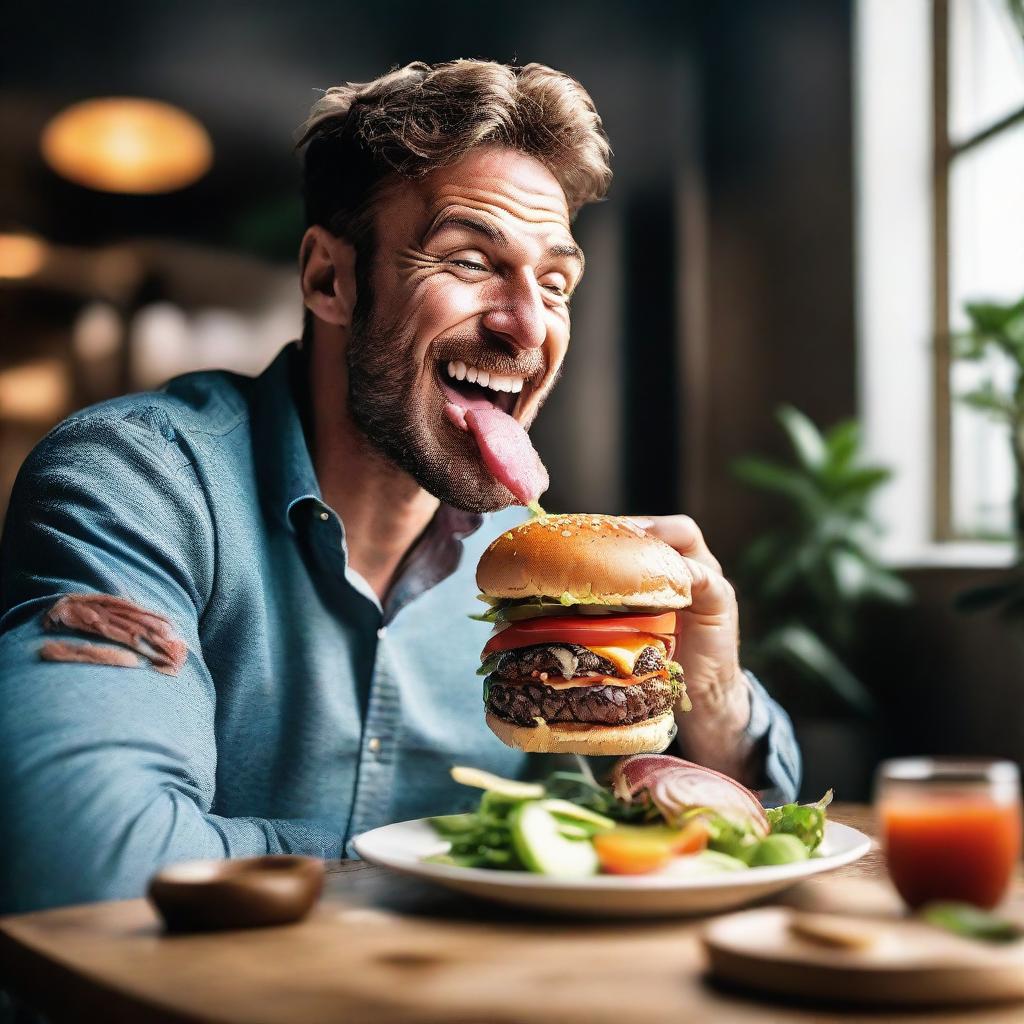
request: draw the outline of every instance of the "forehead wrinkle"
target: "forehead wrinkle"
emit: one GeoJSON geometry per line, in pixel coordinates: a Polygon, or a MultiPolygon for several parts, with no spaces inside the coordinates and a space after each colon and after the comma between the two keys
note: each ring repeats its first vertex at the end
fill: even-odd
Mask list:
{"type": "Polygon", "coordinates": [[[559,189],[558,195],[516,184],[511,187],[497,181],[491,188],[474,183],[438,183],[437,191],[428,200],[432,213],[438,212],[445,206],[462,204],[485,210],[501,209],[522,220],[535,223],[554,221],[568,228],[569,222],[564,196],[559,189]]]}
{"type": "MultiPolygon", "coordinates": [[[[573,258],[583,266],[585,262],[582,251],[573,239],[567,220],[560,217],[551,218],[546,211],[533,211],[514,200],[496,203],[470,196],[468,191],[460,189],[457,195],[444,196],[440,206],[433,206],[429,212],[433,214],[423,238],[424,242],[436,231],[444,227],[446,222],[456,226],[460,224],[460,213],[478,212],[493,220],[503,223],[511,229],[510,236],[497,239],[502,244],[513,248],[517,228],[549,225],[566,240],[549,242],[546,238],[537,236],[533,231],[526,232],[530,242],[541,245],[544,254],[550,258],[565,257],[573,258]]],[[[485,229],[492,229],[501,236],[506,234],[495,224],[486,224],[485,229]]],[[[467,220],[477,220],[478,218],[467,216],[467,220]]]]}

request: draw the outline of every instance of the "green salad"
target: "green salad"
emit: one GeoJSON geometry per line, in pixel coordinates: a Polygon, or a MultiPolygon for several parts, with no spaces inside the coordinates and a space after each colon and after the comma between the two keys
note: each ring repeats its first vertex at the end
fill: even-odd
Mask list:
{"type": "Polygon", "coordinates": [[[831,791],[815,804],[789,804],[764,811],[755,795],[724,775],[666,755],[636,755],[622,759],[614,768],[610,786],[602,786],[584,772],[554,772],[542,783],[507,780],[473,768],[452,768],[454,781],[483,790],[475,811],[430,818],[434,830],[450,844],[447,852],[426,858],[431,862],[455,866],[525,871],[574,879],[602,873],[636,875],[666,870],[698,876],[801,861],[815,855],[823,839],[831,791]]]}

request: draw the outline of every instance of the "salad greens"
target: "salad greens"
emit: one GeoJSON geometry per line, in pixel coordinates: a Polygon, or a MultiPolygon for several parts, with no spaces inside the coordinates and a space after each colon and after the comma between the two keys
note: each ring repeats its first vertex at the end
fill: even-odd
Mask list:
{"type": "Polygon", "coordinates": [[[661,869],[674,858],[673,872],[704,874],[796,862],[809,858],[821,844],[831,791],[813,805],[790,804],[767,811],[772,832],[761,838],[751,829],[727,820],[709,807],[692,807],[680,819],[667,824],[651,801],[630,802],[619,798],[584,772],[553,772],[542,784],[503,779],[475,769],[457,767],[451,772],[456,781],[485,790],[475,811],[429,819],[438,835],[449,843],[448,852],[427,858],[431,862],[455,866],[526,871],[563,877],[584,877],[605,870],[631,874],[661,869]]]}
{"type": "Polygon", "coordinates": [[[806,846],[809,852],[814,852],[823,841],[826,818],[826,810],[833,798],[833,792],[830,788],[818,802],[806,805],[790,804],[775,808],[769,808],[766,813],[773,833],[793,834],[806,846]]]}

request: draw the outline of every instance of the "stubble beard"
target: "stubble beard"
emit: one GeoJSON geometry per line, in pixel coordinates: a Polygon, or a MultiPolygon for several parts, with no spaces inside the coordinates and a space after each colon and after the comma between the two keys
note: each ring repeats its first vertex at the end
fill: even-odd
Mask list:
{"type": "Polygon", "coordinates": [[[412,476],[421,487],[452,507],[483,514],[510,506],[515,500],[511,492],[496,480],[484,466],[472,436],[452,426],[443,413],[443,402],[434,380],[421,381],[420,367],[413,358],[413,337],[403,335],[397,327],[384,325],[372,310],[362,314],[357,310],[352,326],[347,354],[349,378],[349,411],[371,449],[412,476]]]}

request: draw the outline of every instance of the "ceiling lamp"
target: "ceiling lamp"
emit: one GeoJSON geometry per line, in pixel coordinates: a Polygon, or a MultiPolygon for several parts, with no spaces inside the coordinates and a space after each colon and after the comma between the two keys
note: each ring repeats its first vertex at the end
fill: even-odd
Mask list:
{"type": "Polygon", "coordinates": [[[206,131],[196,119],[176,107],[154,100],[112,97],[88,100],[72,105],[49,122],[42,135],[41,146],[44,158],[57,173],[80,185],[106,192],[145,194],[174,191],[192,183],[204,175],[212,163],[212,144],[206,131]]]}
{"type": "Polygon", "coordinates": [[[23,279],[32,277],[42,268],[46,260],[47,248],[43,241],[30,235],[9,233],[11,234],[0,234],[0,279],[23,279]]]}

